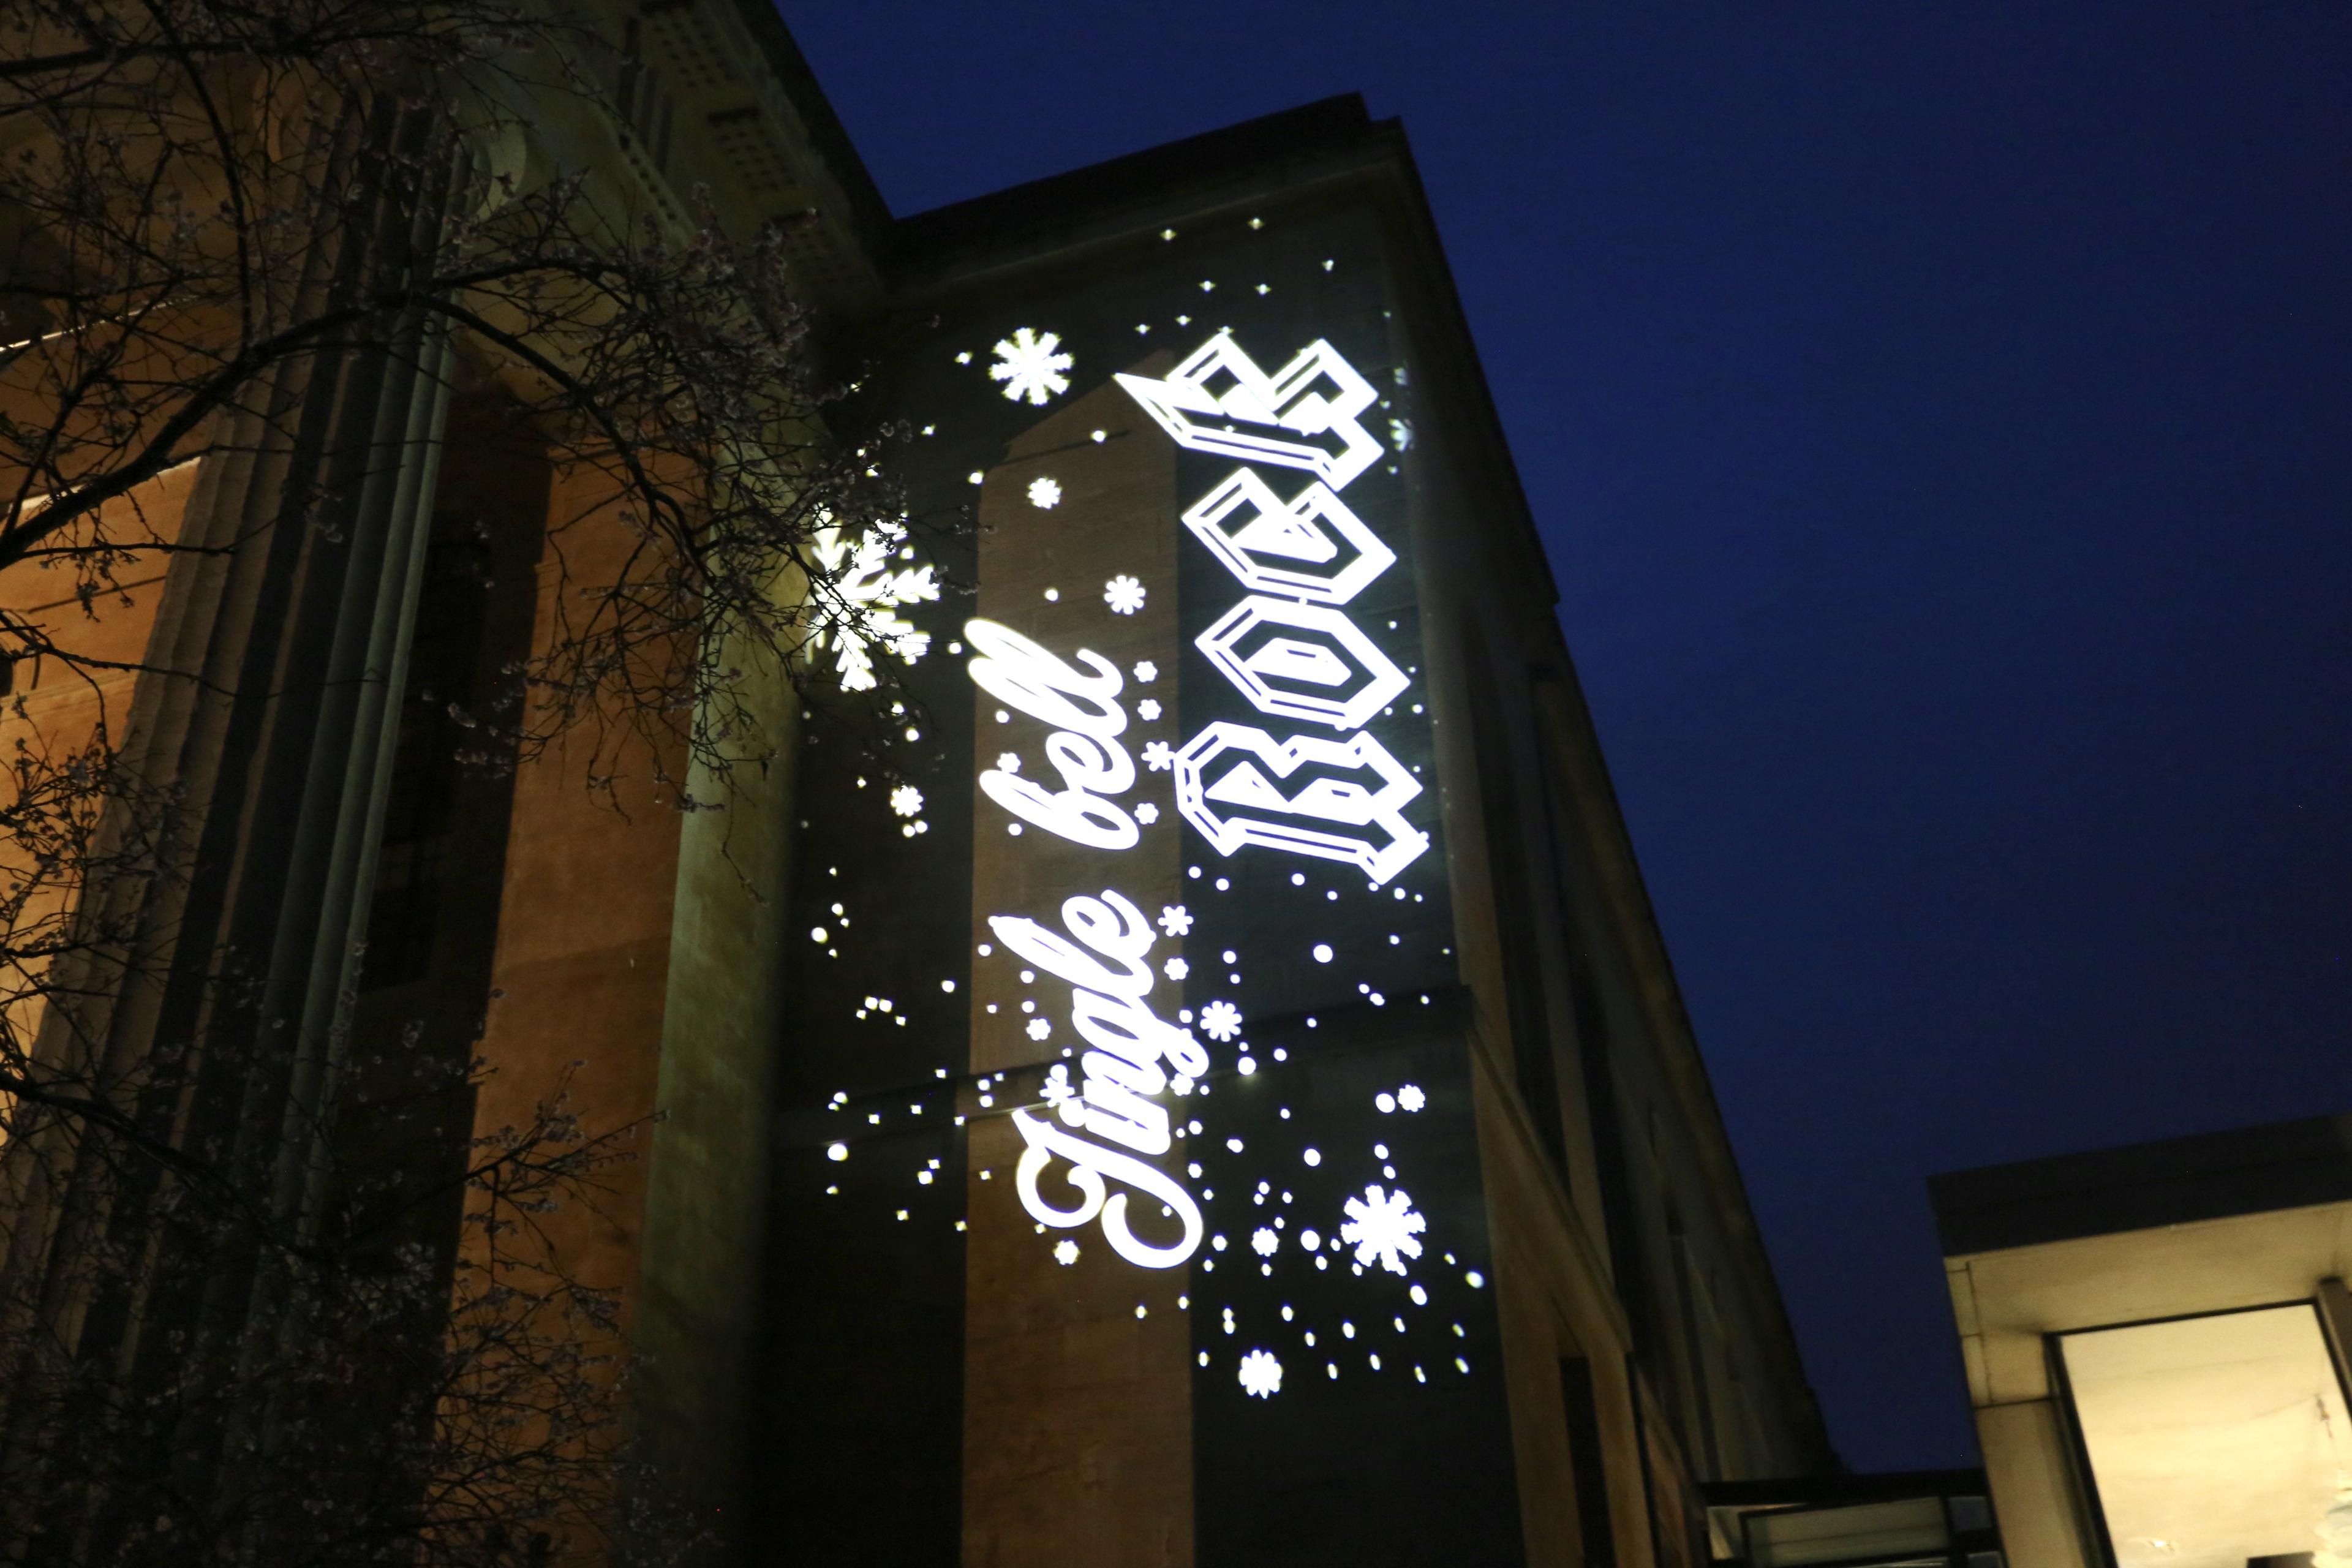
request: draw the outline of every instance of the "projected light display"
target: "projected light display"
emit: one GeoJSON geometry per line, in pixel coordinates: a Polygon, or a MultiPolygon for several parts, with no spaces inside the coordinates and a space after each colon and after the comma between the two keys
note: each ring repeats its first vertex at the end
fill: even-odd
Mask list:
{"type": "Polygon", "coordinates": [[[851,1025],[804,1058],[810,1099],[784,1255],[856,1257],[856,1268],[793,1287],[801,1320],[841,1352],[792,1363],[795,1398],[818,1386],[845,1420],[888,1423],[894,1452],[936,1440],[942,1510],[1021,1490],[970,1434],[1021,1431],[1036,1452],[1105,1452],[1167,1418],[1191,1441],[1198,1540],[1246,1530],[1241,1499],[1309,1482],[1313,1453],[1290,1423],[1404,1410],[1428,1444],[1486,1478],[1496,1342],[1466,1033],[1439,813],[1409,465],[1428,463],[1380,268],[1355,266],[1339,228],[1289,238],[1238,224],[1201,245],[1224,259],[1186,277],[1178,239],[1161,273],[1108,272],[1076,293],[1001,299],[922,324],[887,405],[914,429],[918,512],[961,514],[970,527],[868,549],[872,605],[927,636],[914,664],[886,640],[861,651],[908,674],[907,731],[925,738],[887,763],[819,729],[805,765],[796,996],[851,1025]],[[1132,1405],[1055,1415],[1056,1436],[1032,1431],[1074,1332],[1108,1359],[1084,1377],[1160,1379],[1132,1405]]]}
{"type": "MultiPolygon", "coordinates": [[[[1179,447],[1241,461],[1182,507],[1181,523],[1239,593],[1223,605],[1188,605],[1189,621],[1213,610],[1192,647],[1265,724],[1210,718],[1180,741],[1133,742],[1137,721],[1161,718],[1162,703],[1131,689],[1158,679],[1149,660],[1128,670],[1083,641],[1054,647],[1003,621],[974,616],[961,626],[970,679],[1016,744],[977,773],[979,792],[1004,814],[1006,834],[1032,829],[1098,856],[1099,890],[1070,893],[1052,918],[1016,909],[988,913],[983,961],[1018,966],[1024,989],[1049,976],[1067,989],[1027,1021],[1028,1038],[1050,1043],[1066,1017],[1077,1061],[1051,1067],[1034,1103],[1009,1110],[1024,1147],[1013,1185],[1024,1212],[1046,1233],[1097,1227],[1114,1254],[1144,1268],[1216,1268],[1220,1253],[1271,1279],[1278,1266],[1406,1278],[1412,1307],[1432,1299],[1414,1274],[1430,1228],[1380,1142],[1371,1146],[1382,1182],[1365,1183],[1307,1224],[1292,1191],[1258,1179],[1245,1254],[1205,1218],[1211,1160],[1241,1173],[1254,1163],[1244,1136],[1214,1137],[1202,1119],[1171,1108],[1208,1093],[1213,1076],[1253,1077],[1289,1058],[1279,1047],[1262,1063],[1246,1038],[1247,1016],[1228,996],[1182,1005],[1195,963],[1177,951],[1194,917],[1179,904],[1150,919],[1120,868],[1159,818],[1154,801],[1135,798],[1140,777],[1166,772],[1177,816],[1218,859],[1253,853],[1350,866],[1375,898],[1431,847],[1405,815],[1423,785],[1367,726],[1411,691],[1413,680],[1347,608],[1397,563],[1397,554],[1340,495],[1385,450],[1360,418],[1377,399],[1371,384],[1329,342],[1313,342],[1271,375],[1219,331],[1161,377],[1121,373],[1115,383],[1179,447]]],[[[1274,1399],[1284,1387],[1282,1352],[1254,1343],[1235,1359],[1234,1374],[1253,1399],[1274,1399]]],[[[1354,1321],[1325,1325],[1321,1372],[1336,1381],[1342,1355],[1364,1373],[1383,1371],[1381,1350],[1353,1353],[1354,1321]]],[[[1108,580],[1100,601],[1109,616],[1136,616],[1152,602],[1143,579],[1123,571],[1108,580]]],[[[1059,344],[1060,335],[1022,327],[999,343],[999,381],[1037,344],[1059,344]]],[[[1382,1116],[1419,1110],[1423,1091],[1410,1083],[1367,1097],[1382,1116]]],[[[1258,956],[1223,948],[1203,964],[1234,984],[1258,956]]],[[[1076,493],[1049,472],[1026,482],[1032,505],[1076,493]]],[[[1397,1346],[1390,1365],[1425,1382],[1426,1360],[1397,1346]]],[[[1021,840],[1055,858],[1062,878],[1087,877],[1043,839],[1021,840]]],[[[1329,965],[1338,954],[1329,941],[1311,944],[1311,962],[1329,965]]],[[[1067,1238],[1047,1244],[1065,1266],[1080,1255],[1067,1238]]],[[[1318,1349],[1316,1329],[1299,1326],[1296,1352],[1318,1349]]],[[[1310,1145],[1292,1156],[1312,1172],[1325,1156],[1310,1145]]],[[[1387,1000],[1368,978],[1357,989],[1374,1006],[1387,1000]]],[[[1241,1321],[1228,1305],[1217,1321],[1234,1336],[1241,1321]]],[[[1300,1311],[1285,1302],[1278,1320],[1302,1325],[1300,1311]]],[[[1046,587],[1035,602],[1058,605],[1060,589],[1046,587]]]]}
{"type": "MultiPolygon", "coordinates": [[[[1337,494],[1381,451],[1357,418],[1376,398],[1372,387],[1328,342],[1316,342],[1272,377],[1220,331],[1162,379],[1120,374],[1117,382],[1181,447],[1320,475],[1286,501],[1251,467],[1236,468],[1182,514],[1188,530],[1251,592],[1200,636],[1195,645],[1259,712],[1338,730],[1347,739],[1285,736],[1227,721],[1210,722],[1168,758],[1179,811],[1223,857],[1247,847],[1355,863],[1377,889],[1425,850],[1428,841],[1399,815],[1420,786],[1363,726],[1409,688],[1409,678],[1339,609],[1396,560],[1337,494]],[[1337,441],[1329,446],[1234,428],[1236,423],[1337,441]]],[[[1160,1163],[1174,1143],[1161,1096],[1187,1096],[1210,1068],[1202,1045],[1152,1010],[1154,928],[1137,905],[1110,886],[1061,905],[1066,935],[1020,914],[993,914],[988,924],[1006,951],[1069,984],[1069,1021],[1087,1046],[1077,1088],[1057,1075],[1049,1116],[1022,1107],[1011,1114],[1026,1147],[1015,1178],[1020,1202],[1041,1226],[1065,1229],[1097,1222],[1113,1251],[1141,1267],[1166,1268],[1189,1261],[1205,1236],[1199,1203],[1160,1163]],[[1162,1244],[1139,1237],[1129,1217],[1134,1197],[1154,1202],[1178,1232],[1162,1244]],[[1076,1203],[1055,1204],[1040,1186],[1050,1171],[1078,1194],[1076,1203]]],[[[1118,853],[1137,845],[1141,826],[1123,797],[1136,784],[1121,672],[1109,658],[1081,646],[1066,658],[1012,627],[977,617],[964,625],[971,679],[982,691],[1049,729],[1042,748],[1062,787],[1023,774],[1014,752],[978,775],[982,793],[1022,822],[1090,849],[1118,853]]],[[[1400,1274],[1424,1223],[1403,1195],[1351,1197],[1341,1237],[1400,1274]]],[[[1037,370],[1059,337],[1024,327],[1001,342],[992,376],[1040,405],[1066,386],[1071,355],[1054,355],[1052,384],[1037,370]]],[[[1222,999],[1202,1008],[1202,1030],[1221,1044],[1238,1036],[1241,1014],[1222,999]]],[[[1139,580],[1121,574],[1104,591],[1111,613],[1136,615],[1148,596],[1139,580]]],[[[1027,487],[1033,505],[1060,500],[1059,483],[1042,475],[1027,487]]],[[[1181,982],[1190,968],[1174,956],[1160,971],[1181,982]]],[[[1278,1245],[1271,1228],[1259,1230],[1261,1256],[1278,1245]]],[[[1032,1038],[1050,1038],[1050,1022],[1031,1022],[1032,1038]]]]}

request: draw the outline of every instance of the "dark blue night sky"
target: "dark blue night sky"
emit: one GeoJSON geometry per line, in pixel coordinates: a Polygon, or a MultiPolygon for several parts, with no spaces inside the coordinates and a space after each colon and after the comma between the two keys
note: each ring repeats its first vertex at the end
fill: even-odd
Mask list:
{"type": "Polygon", "coordinates": [[[1972,1462],[1974,1449],[1921,1178],[1936,1171],[2352,1107],[2352,6],[2332,0],[2208,4],[1400,5],[784,0],[783,12],[895,210],[904,214],[1349,89],[1406,122],[1562,593],[1561,616],[1833,1436],[1857,1469],[1972,1462]]]}

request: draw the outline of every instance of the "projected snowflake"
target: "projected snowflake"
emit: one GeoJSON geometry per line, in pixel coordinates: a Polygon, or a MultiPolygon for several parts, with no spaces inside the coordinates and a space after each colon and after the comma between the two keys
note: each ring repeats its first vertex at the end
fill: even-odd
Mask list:
{"type": "Polygon", "coordinates": [[[1170,937],[1180,937],[1189,932],[1192,925],[1192,916],[1184,905],[1168,905],[1163,906],[1158,920],[1162,929],[1170,937]]]}
{"type": "Polygon", "coordinates": [[[1270,1257],[1279,1248],[1279,1235],[1271,1228],[1261,1226],[1255,1231],[1252,1237],[1252,1248],[1262,1257],[1270,1257]]]}
{"type": "Polygon", "coordinates": [[[1043,406],[1054,395],[1066,391],[1070,384],[1066,373],[1074,364],[1073,355],[1060,351],[1058,335],[1022,327],[994,345],[995,362],[989,370],[991,379],[1003,384],[1003,394],[1007,399],[1043,406]]]}
{"type": "Polygon", "coordinates": [[[1340,1231],[1341,1241],[1356,1248],[1356,1262],[1362,1267],[1376,1263],[1391,1273],[1405,1274],[1404,1258],[1419,1258],[1423,1248],[1414,1237],[1427,1229],[1425,1218],[1412,1209],[1410,1196],[1401,1190],[1387,1194],[1377,1184],[1367,1185],[1363,1198],[1348,1198],[1342,1207],[1348,1218],[1340,1231]]]}
{"type": "Polygon", "coordinates": [[[1280,1389],[1282,1379],[1282,1365],[1275,1356],[1263,1349],[1255,1349],[1243,1358],[1239,1367],[1239,1380],[1245,1392],[1255,1397],[1269,1398],[1280,1389]]]}
{"type": "Polygon", "coordinates": [[[1241,1013],[1232,1003],[1221,999],[1210,1002],[1200,1013],[1200,1027],[1213,1038],[1222,1043],[1232,1039],[1238,1034],[1243,1021],[1241,1013]]]}
{"type": "Polygon", "coordinates": [[[912,784],[902,784],[893,789],[889,797],[889,803],[893,811],[900,816],[912,817],[919,813],[924,803],[924,798],[920,790],[912,784]]]}
{"type": "Polygon", "coordinates": [[[893,560],[911,561],[904,527],[886,526],[869,530],[853,540],[837,528],[827,527],[814,537],[811,549],[820,583],[812,595],[815,605],[809,646],[813,650],[834,649],[835,669],[845,690],[866,690],[877,687],[873,651],[877,647],[911,666],[929,650],[930,637],[896,611],[908,605],[939,600],[940,591],[929,564],[892,567],[893,560]]]}
{"type": "Polygon", "coordinates": [[[1142,584],[1132,575],[1121,574],[1109,580],[1106,584],[1103,598],[1114,614],[1131,616],[1140,611],[1146,602],[1146,591],[1142,584]]]}
{"type": "Polygon", "coordinates": [[[1033,480],[1027,489],[1027,497],[1032,505],[1041,510],[1050,510],[1059,503],[1064,493],[1058,482],[1049,477],[1041,477],[1033,480]]]}

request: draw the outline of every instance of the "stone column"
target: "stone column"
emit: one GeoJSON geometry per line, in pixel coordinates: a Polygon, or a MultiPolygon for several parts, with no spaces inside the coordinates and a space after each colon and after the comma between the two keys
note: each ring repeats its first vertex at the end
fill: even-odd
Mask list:
{"type": "MultiPolygon", "coordinates": [[[[119,746],[147,785],[174,790],[187,874],[106,890],[137,923],[125,951],[77,957],[79,1004],[49,1008],[38,1049],[104,1086],[142,1081],[134,1112],[184,1147],[208,1134],[230,1151],[229,1176],[281,1226],[313,1225],[322,1194],[322,1135],[356,971],[432,503],[451,351],[436,321],[415,309],[364,321],[316,351],[265,369],[237,410],[219,416],[190,497],[119,746]],[[168,1066],[159,1050],[190,1047],[168,1066]]],[[[143,1278],[109,1285],[121,1299],[92,1304],[71,1260],[99,1240],[142,1247],[122,1186],[85,1147],[37,1202],[38,1247],[19,1247],[5,1267],[31,1271],[64,1352],[109,1363],[131,1387],[195,1366],[227,1389],[274,1344],[282,1282],[246,1263],[212,1267],[199,1299],[162,1299],[143,1278]]],[[[416,112],[384,107],[332,129],[305,190],[331,197],[331,221],[303,256],[299,310],[328,312],[383,287],[430,250],[465,168],[416,112]]],[[[175,1436],[167,1461],[201,1491],[213,1486],[221,1429],[175,1436]]],[[[38,1480],[40,1457],[18,1455],[18,1483],[38,1480]]],[[[268,1413],[236,1410],[229,1426],[268,1413]]]]}

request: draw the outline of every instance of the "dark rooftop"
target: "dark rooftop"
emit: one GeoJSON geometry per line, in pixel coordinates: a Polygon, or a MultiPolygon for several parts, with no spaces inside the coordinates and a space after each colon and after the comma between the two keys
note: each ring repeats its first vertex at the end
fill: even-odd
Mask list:
{"type": "Polygon", "coordinates": [[[2352,1200],[2352,1115],[2299,1120],[1930,1176],[1929,1194],[1946,1257],[2352,1200]]]}

